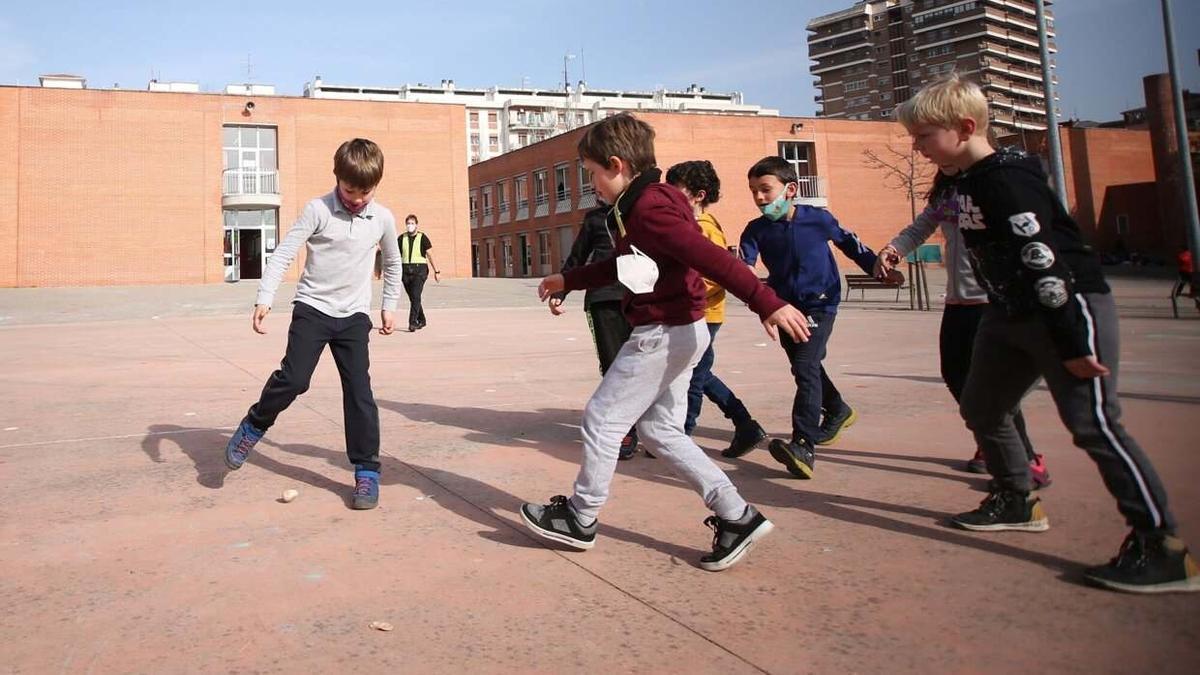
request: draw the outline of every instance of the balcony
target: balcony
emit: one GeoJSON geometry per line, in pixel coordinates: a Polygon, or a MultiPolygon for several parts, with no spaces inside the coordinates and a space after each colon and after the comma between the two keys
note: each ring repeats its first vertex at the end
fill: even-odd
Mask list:
{"type": "Polygon", "coordinates": [[[517,202],[517,212],[516,219],[520,220],[529,218],[529,209],[527,200],[522,199],[517,202]]]}
{"type": "Polygon", "coordinates": [[[487,227],[493,225],[493,209],[490,205],[483,208],[483,215],[481,225],[483,227],[487,227]]]}
{"type": "Polygon", "coordinates": [[[509,128],[513,130],[524,129],[538,130],[545,129],[554,129],[557,123],[554,117],[549,114],[518,112],[509,112],[508,119],[509,128]]]}
{"type": "Polygon", "coordinates": [[[509,204],[506,202],[500,202],[497,220],[497,224],[505,224],[509,222],[510,218],[510,213],[509,204]]]}
{"type": "Polygon", "coordinates": [[[534,218],[543,217],[549,215],[549,195],[545,193],[535,196],[535,205],[534,218]]]}
{"type": "Polygon", "coordinates": [[[222,206],[226,208],[251,208],[278,207],[282,204],[278,186],[278,172],[274,170],[236,169],[226,169],[222,175],[222,206]]]}
{"type": "Polygon", "coordinates": [[[572,204],[570,192],[569,190],[561,190],[556,196],[555,214],[565,213],[572,210],[571,204],[572,204]]]}
{"type": "Polygon", "coordinates": [[[794,203],[817,207],[828,207],[828,201],[825,181],[823,177],[812,175],[800,175],[798,179],[798,186],[796,198],[794,203]]]}
{"type": "Polygon", "coordinates": [[[597,204],[594,188],[590,183],[580,189],[580,195],[577,209],[589,209],[594,208],[597,204]]]}

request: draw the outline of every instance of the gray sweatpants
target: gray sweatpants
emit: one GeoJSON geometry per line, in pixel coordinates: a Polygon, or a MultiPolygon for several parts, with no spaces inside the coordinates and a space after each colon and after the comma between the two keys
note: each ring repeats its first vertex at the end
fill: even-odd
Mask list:
{"type": "Polygon", "coordinates": [[[989,305],[978,327],[970,369],[960,403],[960,412],[984,454],[989,471],[1001,487],[1027,493],[1031,488],[1027,454],[1013,423],[1012,412],[1040,377],[1044,377],[1061,419],[1073,436],[1073,443],[1087,452],[1097,465],[1105,483],[1130,527],[1140,531],[1174,531],[1175,523],[1167,507],[1167,497],[1160,480],[1147,455],[1121,426],[1117,386],[1119,358],[1117,311],[1111,294],[1076,294],[1071,302],[1077,302],[1086,321],[1094,354],[1110,371],[1110,376],[1087,379],[1076,378],[1063,366],[1044,323],[1036,317],[1009,318],[1003,310],[989,305]]]}
{"type": "Polygon", "coordinates": [[[683,431],[688,387],[693,369],[708,346],[710,338],[706,323],[703,319],[689,325],[675,326],[656,324],[635,327],[585,408],[582,423],[583,457],[571,500],[573,508],[586,519],[595,518],[607,499],[618,459],[618,449],[622,438],[636,421],[642,442],[700,494],[708,507],[723,519],[734,520],[742,516],[746,505],[727,476],[683,431]]]}

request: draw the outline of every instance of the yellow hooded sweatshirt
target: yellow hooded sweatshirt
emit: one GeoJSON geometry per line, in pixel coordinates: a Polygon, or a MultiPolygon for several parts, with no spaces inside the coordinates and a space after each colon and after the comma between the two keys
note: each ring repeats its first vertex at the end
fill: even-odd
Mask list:
{"type": "MultiPolygon", "coordinates": [[[[723,287],[706,278],[703,279],[706,289],[706,306],[705,319],[707,323],[723,323],[725,315],[725,302],[726,292],[723,287]]],[[[710,213],[703,213],[696,218],[704,236],[722,248],[727,248],[726,238],[721,227],[715,218],[710,213]]]]}

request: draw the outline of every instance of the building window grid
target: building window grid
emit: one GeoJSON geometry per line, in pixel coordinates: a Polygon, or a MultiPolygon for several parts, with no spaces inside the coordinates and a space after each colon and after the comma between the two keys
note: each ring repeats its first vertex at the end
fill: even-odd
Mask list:
{"type": "Polygon", "coordinates": [[[543,273],[548,273],[551,262],[551,250],[550,237],[551,235],[549,230],[543,230],[538,232],[539,265],[541,265],[543,273]]]}

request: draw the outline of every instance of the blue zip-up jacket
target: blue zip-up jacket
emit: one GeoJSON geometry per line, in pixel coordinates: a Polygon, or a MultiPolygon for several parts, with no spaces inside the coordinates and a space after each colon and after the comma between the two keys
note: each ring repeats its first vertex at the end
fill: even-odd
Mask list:
{"type": "Polygon", "coordinates": [[[766,284],[782,299],[804,312],[821,311],[830,314],[836,313],[841,293],[840,275],[828,243],[832,242],[867,274],[873,274],[877,254],[862,243],[855,234],[841,227],[837,220],[825,209],[798,204],[791,220],[771,221],[764,216],[751,221],[743,231],[740,241],[740,253],[746,263],[753,266],[761,255],[769,274],[766,284]]]}

